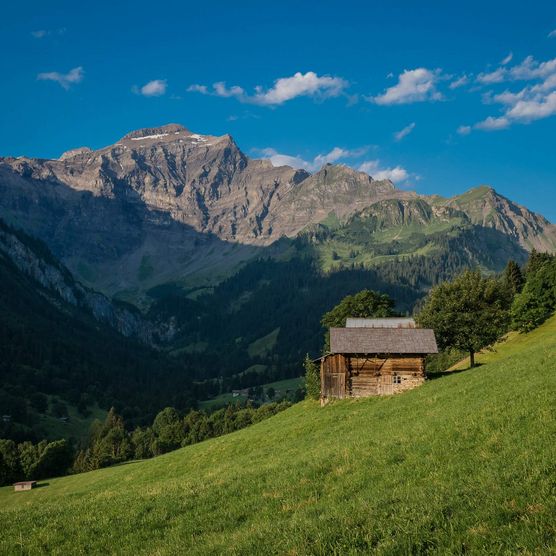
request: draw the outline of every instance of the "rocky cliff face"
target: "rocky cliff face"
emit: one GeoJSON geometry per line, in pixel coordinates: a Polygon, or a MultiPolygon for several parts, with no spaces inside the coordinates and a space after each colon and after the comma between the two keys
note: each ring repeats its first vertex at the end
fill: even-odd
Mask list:
{"type": "Polygon", "coordinates": [[[145,320],[138,311],[116,305],[104,295],[87,288],[75,280],[69,271],[55,259],[43,245],[22,234],[11,229],[0,220],[0,254],[7,258],[13,265],[40,285],[43,295],[60,308],[64,304],[84,310],[100,322],[113,328],[126,337],[135,337],[148,344],[153,345],[161,341],[170,341],[174,332],[173,322],[168,322],[157,326],[145,320]]]}
{"type": "Polygon", "coordinates": [[[369,175],[341,166],[327,165],[313,176],[302,170],[296,170],[287,166],[275,167],[267,160],[253,160],[243,155],[230,135],[218,137],[192,133],[182,126],[171,124],[158,128],[148,128],[130,133],[115,144],[97,151],[81,148],[64,153],[58,160],[4,159],[1,165],[23,178],[41,182],[65,184],[74,191],[88,192],[96,197],[124,201],[129,206],[170,216],[172,220],[205,234],[210,233],[223,240],[266,245],[282,235],[293,236],[309,222],[318,221],[332,211],[343,217],[383,196],[392,195],[396,190],[390,181],[374,181],[369,175]]]}
{"type": "Polygon", "coordinates": [[[132,132],[113,145],[96,151],[83,148],[64,153],[59,160],[5,159],[3,165],[22,177],[42,182],[61,183],[75,191],[90,192],[93,196],[126,202],[129,206],[170,216],[173,221],[186,225],[201,233],[212,233],[224,240],[233,240],[245,243],[266,241],[262,234],[264,220],[274,204],[308,176],[307,172],[286,167],[275,168],[267,161],[247,159],[229,135],[217,137],[192,133],[181,126],[172,124],[159,128],[151,128],[132,132]]]}
{"type": "Polygon", "coordinates": [[[436,218],[449,209],[459,211],[474,224],[493,228],[510,236],[523,247],[556,250],[556,229],[543,218],[485,188],[448,200],[397,190],[390,181],[378,181],[364,173],[339,165],[327,165],[313,175],[285,166],[275,167],[267,160],[253,160],[243,154],[229,135],[219,137],[192,133],[182,126],[171,124],[158,128],[141,129],[128,134],[113,145],[94,151],[85,147],[66,152],[57,160],[0,158],[0,216],[44,240],[61,260],[85,282],[109,293],[122,292],[126,295],[169,280],[186,280],[201,283],[213,281],[247,259],[262,253],[269,254],[268,247],[282,237],[295,237],[303,230],[332,216],[342,222],[361,211],[393,210],[385,201],[396,200],[401,203],[395,211],[402,220],[410,208],[415,213],[433,211],[436,218]],[[419,206],[408,205],[407,200],[422,200],[419,206]]]}
{"type": "Polygon", "coordinates": [[[463,224],[470,222],[466,214],[462,211],[450,206],[436,206],[416,196],[414,198],[402,199],[398,198],[381,200],[357,213],[355,217],[359,219],[373,218],[376,223],[376,230],[382,230],[392,228],[415,226],[426,226],[432,223],[450,222],[455,224],[457,220],[463,224]]]}
{"type": "Polygon", "coordinates": [[[303,180],[299,185],[277,203],[268,218],[267,233],[270,237],[276,237],[281,235],[292,236],[298,233],[309,224],[314,224],[322,221],[332,214],[340,220],[345,220],[351,215],[383,199],[394,197],[404,198],[413,195],[397,190],[389,180],[377,181],[368,175],[343,165],[326,164],[321,170],[303,180]]]}

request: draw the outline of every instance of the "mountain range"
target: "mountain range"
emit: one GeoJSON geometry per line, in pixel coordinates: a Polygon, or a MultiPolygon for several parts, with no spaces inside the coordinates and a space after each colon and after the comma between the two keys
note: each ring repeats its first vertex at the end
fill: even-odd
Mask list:
{"type": "MultiPolygon", "coordinates": [[[[283,256],[289,249],[288,241],[326,228],[326,240],[313,242],[325,270],[343,263],[370,265],[404,256],[435,251],[430,235],[441,233],[453,236],[472,226],[501,233],[513,252],[505,254],[519,258],[519,252],[533,249],[552,251],[556,250],[556,228],[541,216],[507,199],[488,187],[480,187],[449,199],[397,189],[389,180],[374,180],[371,176],[343,165],[326,165],[314,174],[287,166],[274,167],[270,161],[249,158],[240,150],[230,135],[218,136],[194,134],[181,125],[171,124],[157,128],[147,128],[129,133],[114,144],[96,151],[84,147],[65,152],[57,161],[24,157],[0,159],[0,217],[46,242],[52,251],[82,282],[100,291],[139,303],[149,289],[168,282],[176,282],[186,286],[213,285],[236,271],[244,261],[263,256],[283,256]],[[402,241],[406,243],[385,253],[384,245],[402,241]],[[333,250],[335,263],[329,259],[333,250]]],[[[497,263],[483,265],[494,271],[497,263]]]]}

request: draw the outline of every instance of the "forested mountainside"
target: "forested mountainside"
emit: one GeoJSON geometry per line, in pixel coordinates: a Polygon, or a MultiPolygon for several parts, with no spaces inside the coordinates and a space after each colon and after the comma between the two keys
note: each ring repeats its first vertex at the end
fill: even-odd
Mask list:
{"type": "MultiPolygon", "coordinates": [[[[423,236],[427,249],[420,254],[408,255],[368,267],[361,262],[361,252],[372,256],[373,249],[410,250],[413,246],[402,241],[376,245],[345,243],[341,247],[336,239],[332,245],[326,238],[327,227],[322,226],[292,241],[286,259],[262,258],[247,263],[241,270],[212,289],[191,291],[175,285],[160,286],[149,291],[153,299],[147,316],[160,321],[174,316],[177,332],[169,349],[176,357],[185,357],[199,373],[198,378],[211,378],[211,387],[217,393],[299,375],[301,371],[300,362],[306,353],[318,355],[322,345],[323,332],[320,322],[322,314],[338,303],[343,297],[366,288],[387,293],[396,301],[396,310],[410,314],[414,306],[432,286],[471,267],[495,268],[500,271],[510,257],[523,262],[526,252],[512,243],[499,232],[471,225],[467,230],[449,234],[438,232],[423,236]],[[322,265],[329,265],[330,272],[322,272],[322,265]],[[353,256],[350,251],[359,247],[361,251],[353,256]]],[[[344,232],[354,232],[354,227],[346,226],[344,232]]]]}
{"type": "Polygon", "coordinates": [[[0,375],[0,407],[4,417],[0,423],[0,438],[30,439],[46,437],[38,412],[49,412],[61,419],[68,414],[64,406],[74,406],[85,417],[95,405],[105,408],[117,407],[136,422],[148,422],[163,406],[174,403],[185,408],[191,407],[197,397],[187,370],[184,366],[140,342],[137,337],[124,337],[122,332],[132,335],[148,329],[150,325],[135,311],[113,305],[102,295],[88,290],[74,281],[70,273],[53,256],[44,244],[0,222],[0,375]]]}

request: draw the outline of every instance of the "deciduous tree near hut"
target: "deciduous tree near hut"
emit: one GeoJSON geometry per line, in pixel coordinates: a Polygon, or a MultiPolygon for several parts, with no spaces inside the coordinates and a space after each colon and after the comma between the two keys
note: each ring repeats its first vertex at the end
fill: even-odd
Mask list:
{"type": "Polygon", "coordinates": [[[347,317],[366,318],[370,318],[375,317],[380,318],[384,317],[395,316],[394,307],[394,300],[388,295],[365,289],[353,295],[349,295],[345,297],[331,310],[323,315],[321,322],[322,326],[326,329],[325,340],[325,352],[329,346],[329,334],[328,329],[332,327],[345,327],[347,317]]]}
{"type": "Polygon", "coordinates": [[[475,353],[497,341],[507,331],[509,320],[508,308],[511,300],[503,284],[496,279],[483,277],[479,271],[466,271],[451,282],[442,283],[431,290],[420,313],[417,317],[417,321],[421,326],[434,329],[440,348],[456,348],[469,353],[471,367],[475,367],[475,353]]]}

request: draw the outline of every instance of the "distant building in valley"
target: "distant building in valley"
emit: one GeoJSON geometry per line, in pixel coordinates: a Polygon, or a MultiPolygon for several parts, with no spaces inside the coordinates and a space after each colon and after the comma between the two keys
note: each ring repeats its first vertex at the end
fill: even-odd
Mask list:
{"type": "Polygon", "coordinates": [[[18,482],[13,484],[15,492],[16,491],[25,491],[32,490],[36,485],[36,481],[21,481],[23,482],[18,482]]]}
{"type": "Polygon", "coordinates": [[[433,330],[417,328],[413,319],[391,318],[393,319],[347,319],[346,328],[330,328],[330,353],[320,358],[321,388],[321,400],[323,404],[331,398],[362,397],[388,395],[411,389],[422,384],[425,379],[425,355],[439,352],[433,330]]]}

